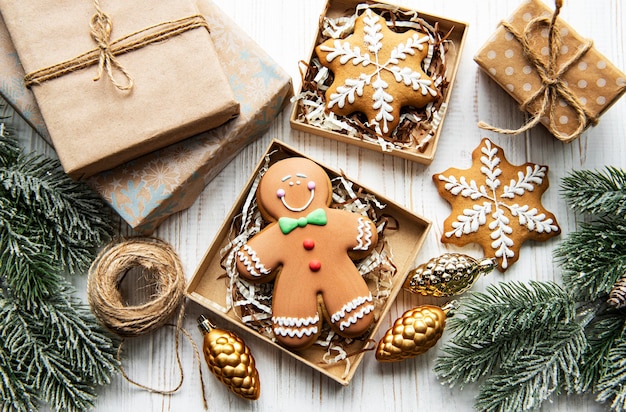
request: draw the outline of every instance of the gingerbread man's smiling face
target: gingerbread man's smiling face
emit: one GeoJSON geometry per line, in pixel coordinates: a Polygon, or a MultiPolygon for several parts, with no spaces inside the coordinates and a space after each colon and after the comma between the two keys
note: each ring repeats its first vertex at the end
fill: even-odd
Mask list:
{"type": "Polygon", "coordinates": [[[317,164],[307,159],[299,158],[289,158],[280,161],[271,166],[262,178],[257,191],[257,202],[262,213],[269,220],[273,221],[283,217],[297,217],[321,207],[327,207],[331,200],[331,183],[325,171],[317,164]]]}

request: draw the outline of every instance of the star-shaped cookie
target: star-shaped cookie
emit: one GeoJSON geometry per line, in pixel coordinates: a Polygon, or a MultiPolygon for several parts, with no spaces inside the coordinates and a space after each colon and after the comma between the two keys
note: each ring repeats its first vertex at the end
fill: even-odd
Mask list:
{"type": "Polygon", "coordinates": [[[463,246],[470,243],[477,243],[481,245],[486,257],[497,257],[498,267],[503,272],[518,260],[521,245],[526,239],[545,241],[561,232],[554,215],[545,209],[541,203],[541,197],[549,185],[547,174],[549,167],[528,163],[517,166],[511,164],[506,160],[502,149],[485,138],[472,154],[473,166],[465,170],[451,168],[439,174],[433,175],[433,180],[441,196],[450,203],[452,210],[451,214],[445,221],[441,242],[463,246]]]}
{"type": "Polygon", "coordinates": [[[363,112],[371,125],[379,135],[390,137],[400,120],[400,111],[403,106],[423,107],[438,95],[432,80],[422,69],[422,62],[428,53],[429,43],[428,35],[412,29],[399,34],[388,28],[385,20],[370,9],[366,9],[356,20],[354,33],[344,39],[329,39],[317,46],[315,51],[322,65],[327,67],[334,73],[334,80],[325,93],[327,108],[337,114],[346,116],[356,112],[363,112]]]}

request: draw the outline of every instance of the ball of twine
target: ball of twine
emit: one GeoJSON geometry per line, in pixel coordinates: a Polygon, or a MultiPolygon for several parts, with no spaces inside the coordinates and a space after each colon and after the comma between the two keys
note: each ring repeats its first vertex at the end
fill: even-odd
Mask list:
{"type": "Polygon", "coordinates": [[[87,289],[88,299],[92,311],[98,320],[109,330],[123,338],[134,337],[146,334],[163,326],[180,306],[176,325],[175,354],[180,377],[178,384],[171,389],[157,389],[138,382],[130,378],[121,365],[121,355],[124,339],[122,339],[118,348],[117,356],[122,375],[128,382],[151,392],[168,395],[174,393],[182,387],[184,376],[179,347],[181,332],[191,343],[198,366],[204,409],[208,409],[199,351],[188,331],[183,328],[185,276],[180,259],[172,247],[162,240],[152,237],[134,237],[124,240],[111,242],[100,252],[89,269],[87,289]],[[151,300],[143,304],[132,306],[126,305],[120,291],[120,284],[130,269],[141,268],[143,272],[153,276],[156,283],[155,292],[151,300]]]}
{"type": "Polygon", "coordinates": [[[123,337],[133,337],[148,333],[164,325],[184,299],[185,276],[179,257],[170,245],[160,239],[148,237],[136,237],[108,244],[98,255],[89,269],[87,289],[89,303],[94,314],[103,325],[116,334],[123,337]],[[133,268],[140,268],[154,277],[156,284],[154,297],[147,302],[134,306],[127,306],[120,291],[120,284],[127,273],[133,268]]]}

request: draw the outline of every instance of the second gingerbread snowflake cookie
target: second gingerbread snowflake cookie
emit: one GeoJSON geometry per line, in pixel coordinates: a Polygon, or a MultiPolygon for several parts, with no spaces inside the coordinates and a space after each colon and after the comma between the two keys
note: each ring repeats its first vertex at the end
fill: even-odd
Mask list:
{"type": "Polygon", "coordinates": [[[334,79],[326,94],[327,108],[340,115],[349,115],[355,112],[363,112],[371,125],[379,135],[390,137],[400,120],[400,109],[405,106],[423,107],[436,97],[438,93],[431,78],[420,68],[428,53],[429,36],[416,30],[408,30],[402,33],[391,31],[383,18],[368,8],[356,20],[354,33],[345,39],[330,39],[317,46],[315,51],[322,65],[327,66],[333,73],[334,79]]]}
{"type": "Polygon", "coordinates": [[[477,243],[481,245],[487,257],[494,257],[498,259],[498,268],[503,272],[518,260],[521,244],[526,240],[546,241],[561,232],[554,215],[545,209],[541,203],[541,197],[548,187],[548,167],[531,163],[527,163],[518,166],[510,164],[505,157],[502,149],[485,138],[472,154],[473,166],[469,169],[464,170],[452,168],[433,176],[433,180],[441,196],[450,203],[452,210],[451,214],[445,221],[441,241],[461,246],[471,243],[477,243]]]}

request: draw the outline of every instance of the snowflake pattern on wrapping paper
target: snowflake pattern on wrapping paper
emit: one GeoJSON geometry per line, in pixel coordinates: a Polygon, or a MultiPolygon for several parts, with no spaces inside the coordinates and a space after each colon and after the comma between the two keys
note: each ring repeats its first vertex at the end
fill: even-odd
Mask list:
{"type": "Polygon", "coordinates": [[[501,148],[485,138],[473,153],[473,167],[466,170],[451,168],[439,174],[434,174],[433,179],[441,196],[449,202],[453,209],[451,214],[444,223],[444,232],[440,241],[447,243],[453,243],[461,246],[474,242],[481,245],[487,257],[497,257],[500,271],[504,271],[519,259],[519,250],[525,239],[546,240],[560,233],[560,229],[554,215],[544,209],[541,203],[541,197],[549,185],[547,175],[549,167],[528,163],[518,166],[508,163],[501,148]]]}
{"type": "Polygon", "coordinates": [[[428,53],[429,43],[429,36],[414,30],[409,30],[403,33],[397,33],[389,29],[384,19],[368,8],[356,21],[354,33],[345,39],[330,39],[317,46],[316,52],[322,64],[332,70],[335,77],[326,94],[327,108],[340,115],[347,115],[359,111],[367,114],[369,123],[378,133],[389,137],[399,122],[401,106],[411,105],[419,108],[436,98],[438,91],[434,88],[432,79],[421,69],[422,62],[428,53]]]}

